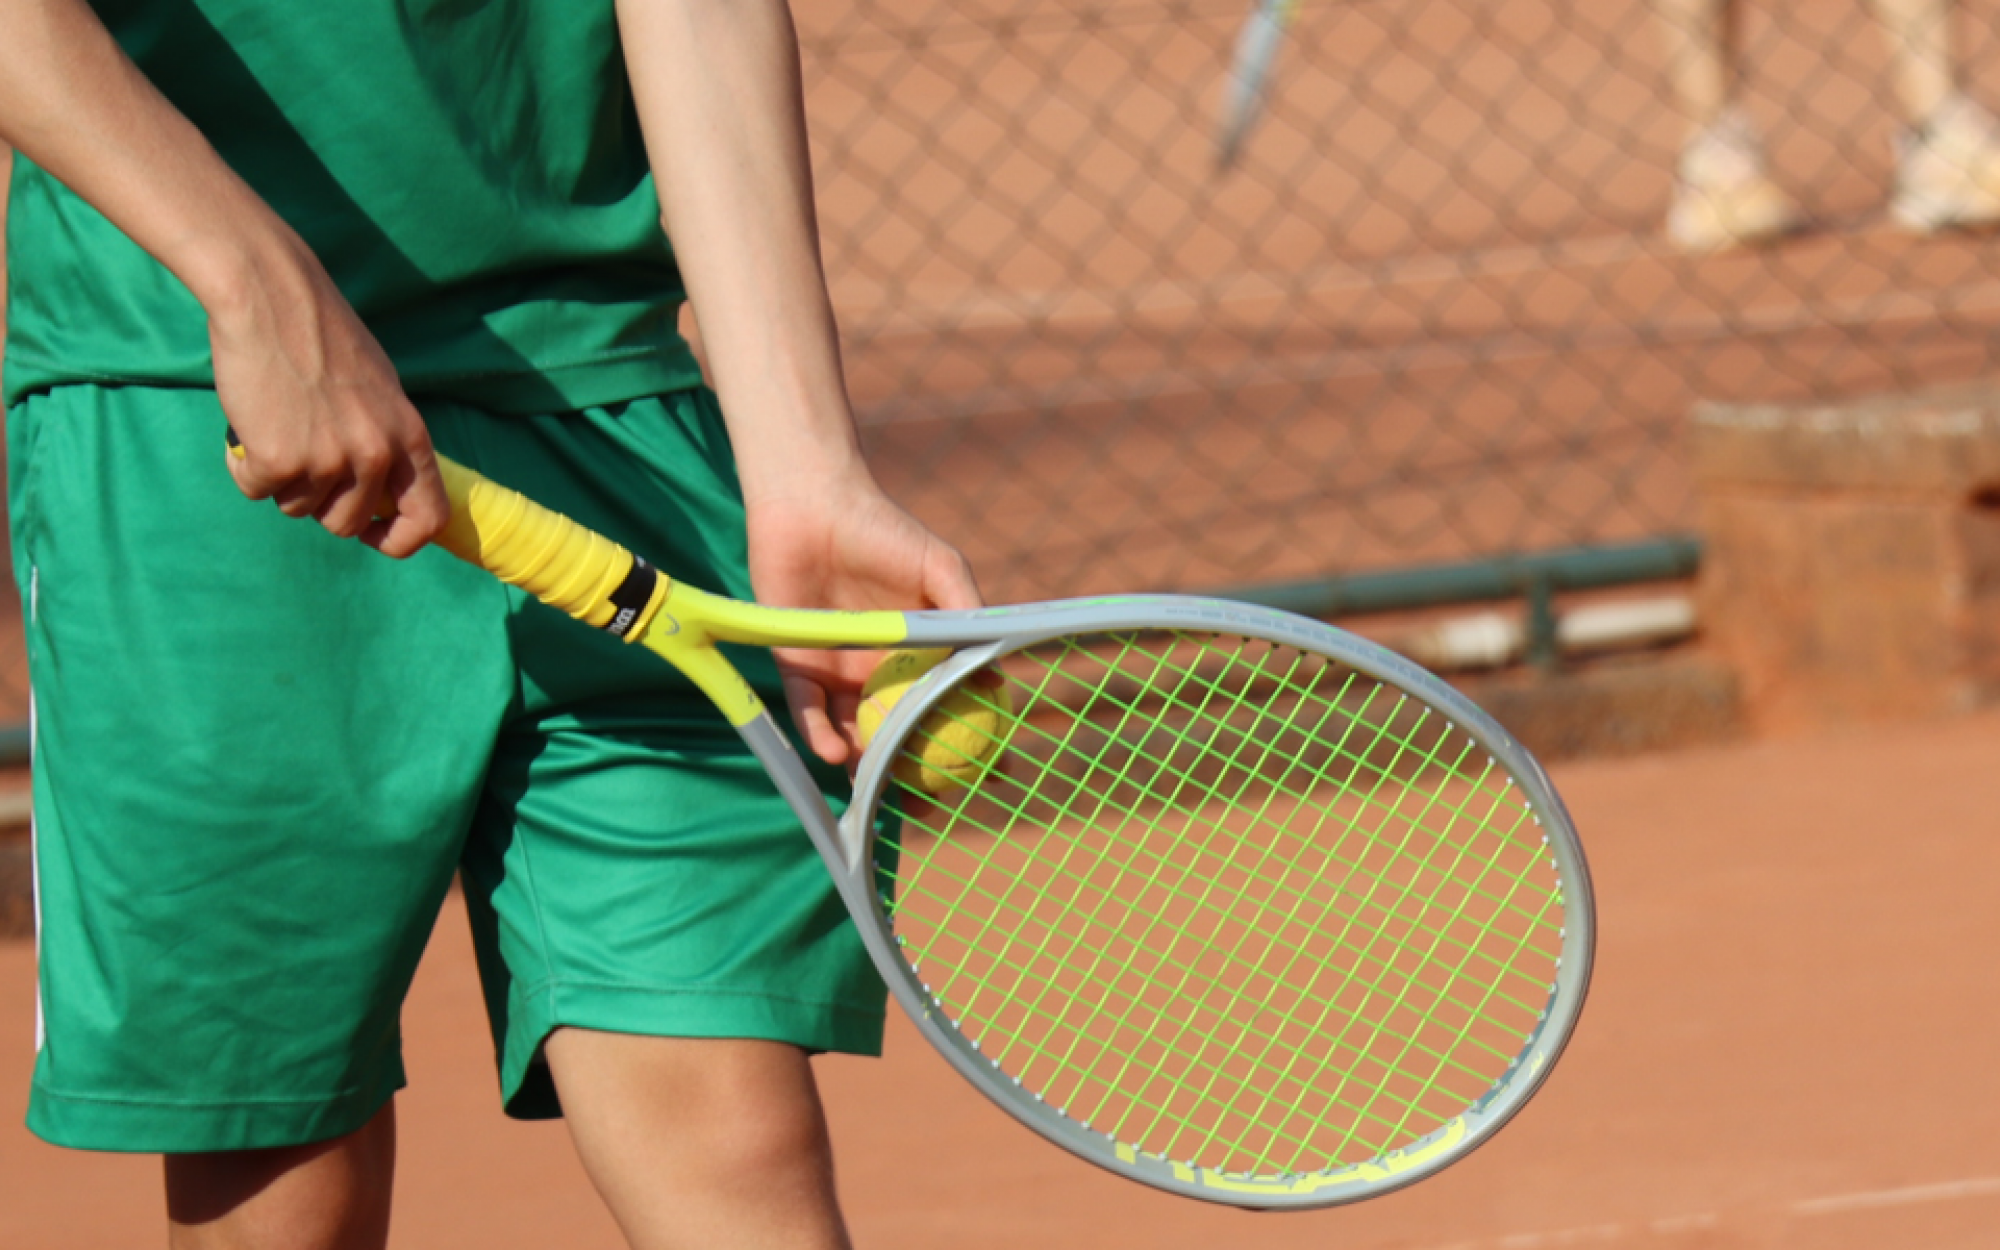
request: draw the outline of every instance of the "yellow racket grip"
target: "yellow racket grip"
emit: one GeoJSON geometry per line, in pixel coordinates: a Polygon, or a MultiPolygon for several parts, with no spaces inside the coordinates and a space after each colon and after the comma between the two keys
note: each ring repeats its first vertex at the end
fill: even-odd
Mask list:
{"type": "Polygon", "coordinates": [[[617,543],[440,454],[437,460],[451,504],[451,519],[435,542],[454,554],[588,624],[629,640],[640,636],[670,589],[672,581],[617,543]]]}
{"type": "MultiPolygon", "coordinates": [[[[617,543],[440,454],[435,457],[451,504],[451,518],[435,544],[582,621],[630,641],[639,638],[670,590],[672,581],[617,543]]],[[[232,428],[226,437],[230,453],[241,458],[245,453],[232,428]]],[[[390,515],[394,509],[385,501],[377,515],[390,515]]]]}

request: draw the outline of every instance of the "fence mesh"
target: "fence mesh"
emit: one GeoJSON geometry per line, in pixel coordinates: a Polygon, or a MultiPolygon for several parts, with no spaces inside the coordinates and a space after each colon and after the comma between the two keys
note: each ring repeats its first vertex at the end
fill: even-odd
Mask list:
{"type": "MultiPolygon", "coordinates": [[[[1999,97],[2000,0],[1817,0],[1735,7],[1729,20],[1708,0],[1300,0],[1269,70],[1264,108],[1227,169],[1215,147],[1234,48],[1254,0],[796,0],[826,260],[869,454],[888,488],[972,556],[993,598],[1237,586],[1647,538],[1693,527],[1680,430],[1696,400],[1836,398],[1961,381],[1991,373],[2000,344],[2000,239],[1966,226],[2000,214],[2000,129],[1970,101],[1999,97]],[[1763,174],[1800,219],[1796,232],[1713,249],[1666,231],[1683,165],[1711,209],[1763,174]],[[1906,132],[1914,112],[1935,104],[1945,65],[1953,125],[1906,132]],[[1897,225],[1890,206],[1926,191],[1936,230],[1897,225]]],[[[0,717],[24,707],[17,665],[0,665],[0,717]]]]}
{"type": "MultiPolygon", "coordinates": [[[[1669,63],[1670,36],[1721,6],[1676,0],[1303,0],[1272,65],[1265,109],[1230,169],[1218,168],[1215,141],[1234,45],[1251,0],[814,0],[799,9],[827,257],[870,453],[890,488],[969,551],[990,591],[1005,599],[1100,590],[1230,586],[1642,538],[1693,525],[1680,426],[1696,399],[1822,397],[1909,388],[1988,372],[1995,350],[1995,243],[1979,234],[1901,230],[1886,215],[1928,20],[1948,20],[1951,73],[1977,97],[1996,49],[1993,3],[1835,0],[1742,8],[1730,38],[1669,63]],[[1698,125],[1702,61],[1734,67],[1736,136],[1761,135],[1771,178],[1804,219],[1796,235],[1714,251],[1678,244],[1664,231],[1684,145],[1698,125]]],[[[2000,192],[2000,135],[1952,157],[1987,199],[2000,192]]]]}

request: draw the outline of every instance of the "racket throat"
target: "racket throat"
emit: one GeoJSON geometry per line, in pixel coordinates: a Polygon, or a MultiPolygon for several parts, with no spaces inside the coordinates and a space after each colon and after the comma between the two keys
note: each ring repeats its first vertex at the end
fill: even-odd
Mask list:
{"type": "Polygon", "coordinates": [[[737,727],[740,736],[755,755],[808,834],[841,892],[848,897],[849,903],[872,902],[864,898],[867,857],[868,812],[852,806],[844,820],[835,817],[823,793],[789,739],[768,712],[762,712],[737,727]]]}

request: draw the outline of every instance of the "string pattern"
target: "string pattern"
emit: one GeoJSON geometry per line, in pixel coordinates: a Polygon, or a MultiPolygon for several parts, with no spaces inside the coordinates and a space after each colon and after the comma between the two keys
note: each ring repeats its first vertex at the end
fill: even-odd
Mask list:
{"type": "MultiPolygon", "coordinates": [[[[1002,750],[970,784],[938,796],[903,787],[892,798],[901,828],[877,843],[876,872],[897,944],[939,1011],[1002,1073],[1071,1121],[1149,1155],[1233,1174],[1294,1175],[1359,1163],[1407,1146],[1444,1125],[1496,1087],[1524,1051],[1549,1005],[1563,936],[1563,885],[1526,796],[1470,736],[1426,705],[1318,653],[1255,639],[1203,633],[1153,631],[1071,638],[1010,656],[1001,666],[1014,709],[997,730],[1002,750]]],[[[946,734],[937,712],[902,747],[907,755],[965,745],[969,720],[946,734]]]]}

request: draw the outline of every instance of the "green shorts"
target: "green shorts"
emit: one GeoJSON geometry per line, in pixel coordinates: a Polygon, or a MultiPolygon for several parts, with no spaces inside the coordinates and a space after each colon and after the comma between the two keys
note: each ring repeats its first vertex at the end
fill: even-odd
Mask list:
{"type": "MultiPolygon", "coordinates": [[[[639,1034],[774,1039],[814,1050],[879,1051],[885,994],[807,837],[732,730],[687,682],[649,653],[587,629],[433,548],[398,563],[241,497],[222,464],[225,420],[211,391],[73,387],[31,397],[8,413],[13,558],[25,601],[36,720],[34,776],[42,1024],[28,1126],[58,1145],[182,1153],[292,1144],[335,1136],[363,1125],[402,1083],[398,1009],[455,871],[465,881],[508,1112],[525,1118],[559,1114],[539,1047],[560,1024],[639,1034]]],[[[542,418],[499,417],[445,404],[424,407],[439,449],[615,537],[692,585],[747,595],[743,514],[728,443],[712,397],[704,390],[542,418]]],[[[737,652],[745,673],[775,707],[783,703],[768,654],[737,652]]],[[[822,771],[829,797],[846,793],[839,770],[822,771]]]]}

